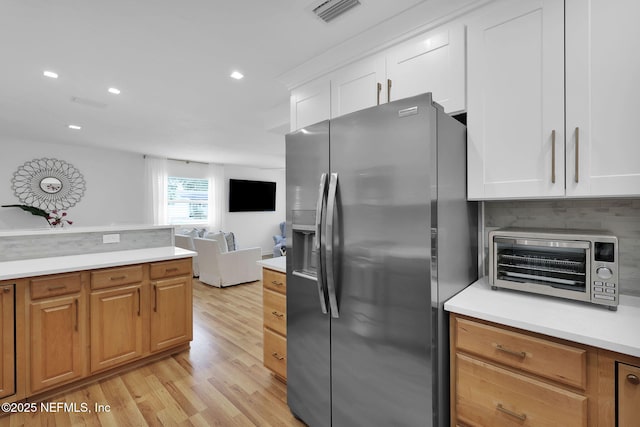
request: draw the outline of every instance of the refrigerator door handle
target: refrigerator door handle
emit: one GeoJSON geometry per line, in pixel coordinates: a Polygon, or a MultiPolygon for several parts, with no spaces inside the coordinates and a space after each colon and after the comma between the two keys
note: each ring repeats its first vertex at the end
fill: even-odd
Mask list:
{"type": "Polygon", "coordinates": [[[331,315],[334,318],[339,318],[339,312],[336,294],[335,272],[333,259],[334,243],[334,218],[336,203],[336,198],[338,182],[338,173],[331,173],[329,186],[326,219],[326,232],[325,236],[326,242],[326,277],[331,315]]]}
{"type": "Polygon", "coordinates": [[[325,283],[324,264],[322,258],[322,244],[324,240],[322,236],[322,217],[325,205],[327,201],[326,198],[327,193],[326,189],[327,183],[327,174],[323,173],[320,178],[317,203],[316,208],[315,237],[314,241],[317,257],[317,262],[316,277],[321,309],[323,314],[327,314],[328,312],[325,293],[325,283]]]}

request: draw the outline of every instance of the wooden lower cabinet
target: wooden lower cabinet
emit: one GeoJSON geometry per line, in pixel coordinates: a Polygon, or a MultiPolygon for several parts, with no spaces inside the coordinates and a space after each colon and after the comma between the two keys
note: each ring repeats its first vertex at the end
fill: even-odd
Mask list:
{"type": "Polygon", "coordinates": [[[634,366],[623,363],[618,363],[617,368],[617,403],[618,427],[631,427],[640,425],[640,366],[634,366]]]}
{"type": "Polygon", "coordinates": [[[286,274],[278,271],[263,268],[263,352],[263,362],[265,367],[272,371],[275,376],[282,381],[286,382],[287,374],[287,351],[286,328],[287,323],[286,310],[286,274]]]}
{"type": "Polygon", "coordinates": [[[154,281],[151,285],[152,289],[151,302],[153,306],[150,317],[150,348],[151,352],[161,351],[179,344],[191,341],[192,337],[192,279],[189,275],[154,281]]]}
{"type": "Polygon", "coordinates": [[[16,385],[15,376],[15,324],[14,317],[15,309],[14,304],[15,284],[2,284],[0,287],[0,358],[0,399],[14,394],[16,385]]]}
{"type": "Polygon", "coordinates": [[[85,309],[85,299],[84,294],[79,293],[70,295],[45,299],[31,302],[29,307],[30,317],[30,392],[35,393],[80,378],[84,375],[84,369],[86,357],[86,324],[83,320],[85,309]]]}
{"type": "Polygon", "coordinates": [[[143,355],[142,284],[113,288],[90,293],[90,299],[91,312],[90,316],[91,328],[90,334],[91,340],[91,372],[97,372],[138,358],[143,355]]]}

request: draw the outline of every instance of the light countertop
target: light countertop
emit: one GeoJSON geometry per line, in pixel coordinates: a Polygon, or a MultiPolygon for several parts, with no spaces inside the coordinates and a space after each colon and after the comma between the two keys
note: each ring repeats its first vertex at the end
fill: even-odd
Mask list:
{"type": "Polygon", "coordinates": [[[491,290],[487,278],[482,278],[446,302],[444,307],[447,311],[530,331],[564,339],[633,356],[640,357],[640,333],[638,329],[640,322],[640,298],[624,295],[620,295],[620,304],[617,311],[611,311],[602,306],[552,297],[502,289],[495,291],[491,290]]]}
{"type": "Polygon", "coordinates": [[[27,236],[33,236],[59,234],[89,233],[98,232],[111,233],[121,231],[154,230],[161,229],[173,229],[173,226],[167,225],[141,225],[135,224],[133,225],[120,225],[98,226],[86,226],[82,227],[70,226],[62,228],[55,228],[47,227],[27,229],[0,230],[0,237],[27,236]]]}
{"type": "Polygon", "coordinates": [[[118,251],[100,253],[64,256],[21,260],[0,262],[0,280],[6,280],[60,273],[103,268],[125,265],[193,257],[197,254],[195,252],[175,247],[168,246],[154,248],[118,251]]]}
{"type": "Polygon", "coordinates": [[[281,272],[286,274],[286,255],[281,257],[269,258],[258,261],[256,263],[262,267],[281,272]]]}

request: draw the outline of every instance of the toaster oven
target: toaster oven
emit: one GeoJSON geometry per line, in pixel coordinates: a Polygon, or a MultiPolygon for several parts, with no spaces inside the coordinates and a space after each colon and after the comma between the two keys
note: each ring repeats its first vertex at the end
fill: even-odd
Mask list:
{"type": "Polygon", "coordinates": [[[504,288],[541,294],[604,305],[613,310],[617,309],[619,294],[618,241],[616,237],[606,232],[572,231],[568,230],[546,230],[542,231],[517,229],[492,230],[489,234],[489,279],[492,289],[504,288]]]}

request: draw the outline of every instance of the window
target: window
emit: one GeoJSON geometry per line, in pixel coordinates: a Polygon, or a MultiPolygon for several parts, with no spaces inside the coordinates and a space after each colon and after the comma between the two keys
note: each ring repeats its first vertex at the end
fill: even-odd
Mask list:
{"type": "Polygon", "coordinates": [[[168,183],[167,214],[169,224],[200,224],[208,222],[208,209],[209,179],[174,177],[168,176],[168,183]]]}

